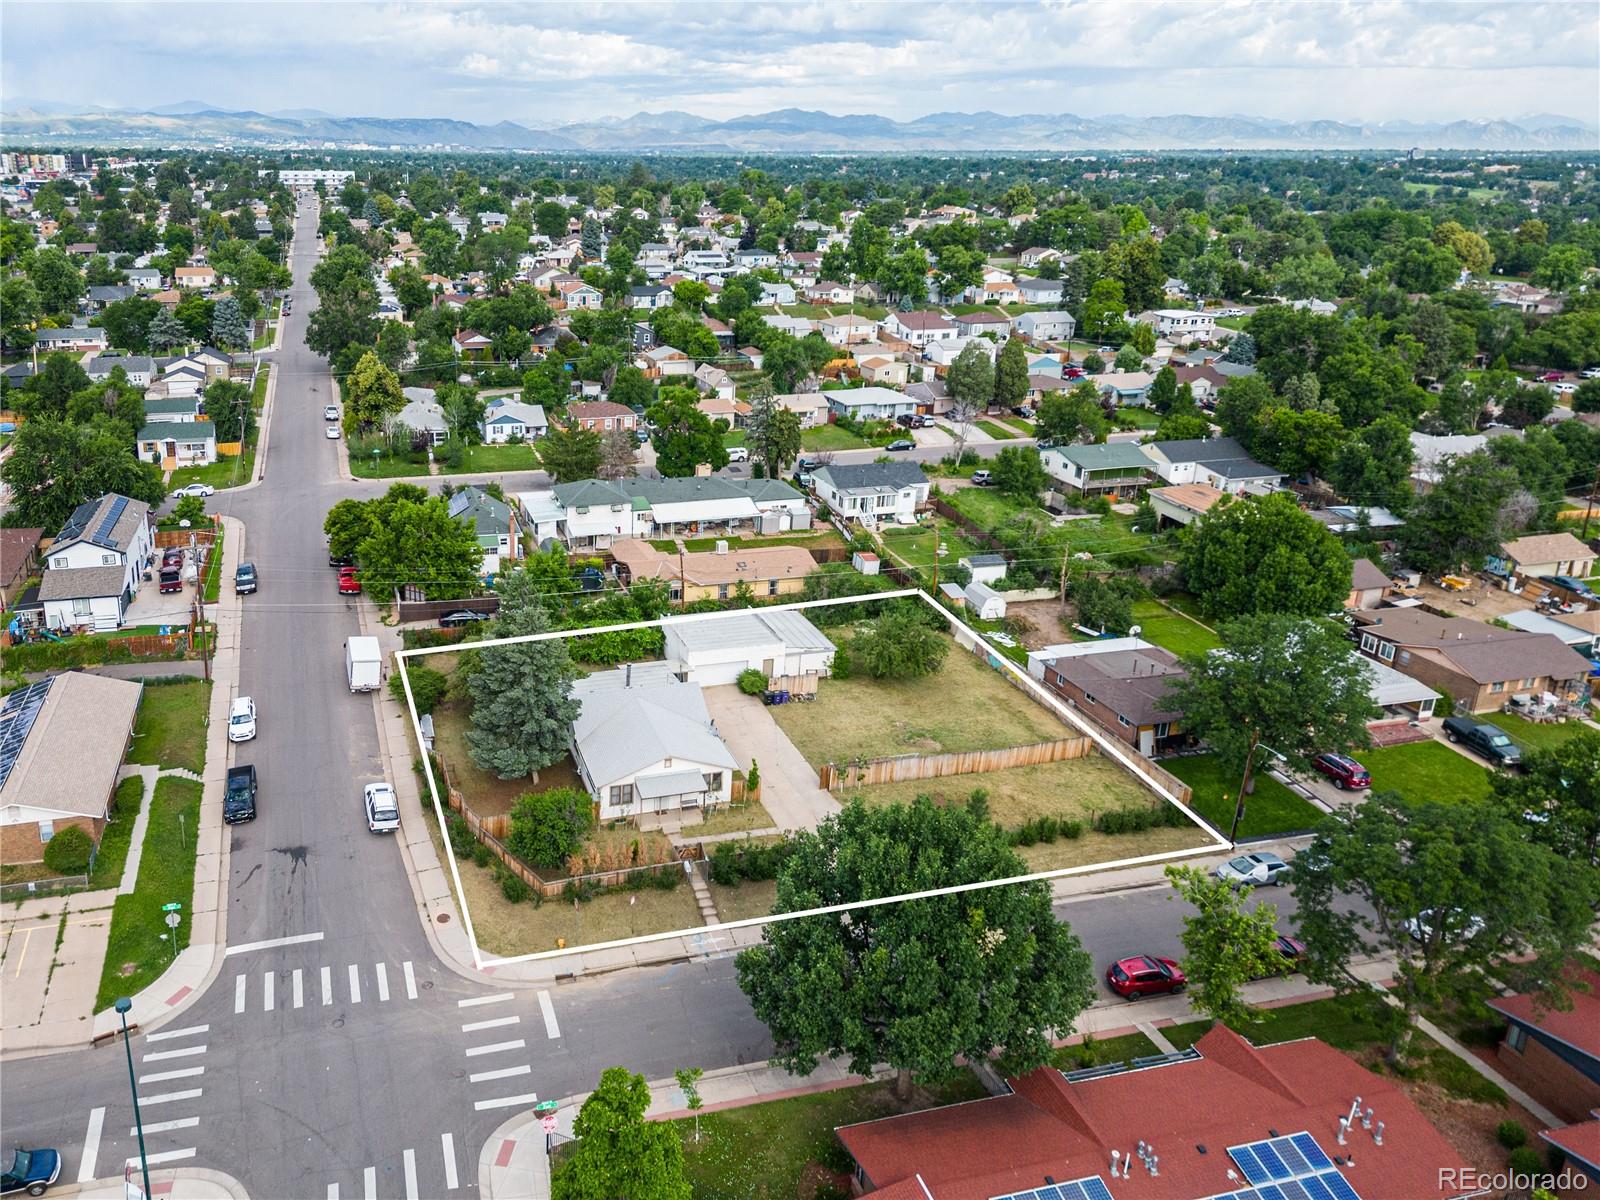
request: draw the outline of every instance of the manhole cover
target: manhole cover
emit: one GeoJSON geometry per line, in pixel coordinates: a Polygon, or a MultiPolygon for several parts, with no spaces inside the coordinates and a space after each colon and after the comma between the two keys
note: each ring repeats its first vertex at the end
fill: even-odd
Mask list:
{"type": "Polygon", "coordinates": [[[331,1023],[331,1027],[336,1028],[341,1028],[344,1026],[345,1022],[344,1018],[335,1018],[331,1023]]]}
{"type": "Polygon", "coordinates": [[[428,990],[434,988],[434,983],[431,981],[424,981],[421,985],[422,990],[428,990]]]}
{"type": "Polygon", "coordinates": [[[436,922],[442,924],[450,922],[450,914],[446,913],[439,913],[436,917],[436,922]]]}

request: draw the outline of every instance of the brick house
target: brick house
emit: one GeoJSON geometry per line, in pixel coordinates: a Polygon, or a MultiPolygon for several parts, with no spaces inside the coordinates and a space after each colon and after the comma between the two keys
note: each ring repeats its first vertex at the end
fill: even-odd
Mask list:
{"type": "Polygon", "coordinates": [[[1137,639],[1138,644],[1129,648],[1127,639],[1115,639],[1109,643],[1087,642],[1064,648],[1062,654],[1044,666],[1043,681],[1046,687],[1146,758],[1174,748],[1188,739],[1181,732],[1182,713],[1173,706],[1168,686],[1187,677],[1176,656],[1161,648],[1137,639]]]}
{"type": "Polygon", "coordinates": [[[1506,1018],[1507,1029],[1496,1050],[1497,1065],[1511,1080],[1568,1121],[1584,1121],[1600,1104],[1600,973],[1574,967],[1570,1009],[1562,1012],[1535,995],[1519,994],[1488,999],[1487,1006],[1506,1018]]]}
{"type": "Polygon", "coordinates": [[[572,404],[568,409],[568,415],[572,423],[582,429],[604,431],[615,429],[635,430],[637,421],[636,414],[624,405],[609,401],[592,401],[572,404]]]}
{"type": "Polygon", "coordinates": [[[41,862],[46,844],[65,827],[81,827],[97,845],[106,822],[122,760],[129,745],[143,684],[70,670],[10,693],[0,707],[0,725],[8,731],[0,750],[0,859],[8,863],[41,862]]]}

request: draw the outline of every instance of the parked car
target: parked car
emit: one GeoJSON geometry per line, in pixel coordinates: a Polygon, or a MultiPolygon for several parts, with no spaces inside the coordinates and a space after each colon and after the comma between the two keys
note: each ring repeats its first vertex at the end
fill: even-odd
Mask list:
{"type": "Polygon", "coordinates": [[[636,441],[641,445],[648,443],[650,439],[650,435],[643,428],[635,431],[636,441]]]}
{"type": "Polygon", "coordinates": [[[1552,370],[1544,373],[1538,376],[1539,381],[1550,383],[1560,382],[1564,377],[1564,372],[1552,370]]]}
{"type": "Polygon", "coordinates": [[[1313,768],[1331,780],[1338,790],[1371,788],[1371,780],[1368,771],[1354,759],[1340,753],[1324,753],[1316,756],[1312,761],[1313,768]]]}
{"type": "Polygon", "coordinates": [[[728,458],[730,463],[743,463],[749,461],[749,452],[747,447],[738,446],[728,448],[728,458]]]}
{"type": "Polygon", "coordinates": [[[253,562],[243,562],[236,569],[234,584],[236,594],[242,595],[255,593],[258,589],[259,581],[257,570],[253,562]]]}
{"type": "Polygon", "coordinates": [[[349,555],[341,556],[336,556],[330,553],[328,560],[329,567],[340,568],[353,567],[355,562],[354,557],[349,555]]]}
{"type": "Polygon", "coordinates": [[[56,1182],[61,1170],[60,1154],[52,1149],[40,1149],[28,1150],[19,1148],[15,1151],[11,1164],[0,1176],[0,1194],[24,1192],[31,1196],[41,1196],[56,1182]]]}
{"type": "Polygon", "coordinates": [[[363,789],[364,809],[370,832],[396,832],[400,826],[400,821],[395,793],[387,782],[369,783],[363,789]]]}
{"type": "Polygon", "coordinates": [[[330,424],[325,427],[325,437],[329,440],[336,440],[340,438],[341,434],[339,425],[335,424],[330,424]]]}
{"type": "Polygon", "coordinates": [[[1563,382],[1552,385],[1552,390],[1558,395],[1568,395],[1577,392],[1578,385],[1573,382],[1563,382]]]}
{"type": "Polygon", "coordinates": [[[492,620],[489,614],[468,610],[458,610],[441,615],[438,623],[443,628],[455,628],[464,627],[472,624],[492,620]]]}
{"type": "Polygon", "coordinates": [[[241,742],[253,739],[256,735],[256,710],[252,698],[248,696],[239,696],[231,704],[227,737],[230,742],[241,742]]]}
{"type": "Polygon", "coordinates": [[[1306,945],[1301,941],[1287,935],[1279,935],[1276,940],[1276,945],[1279,952],[1283,957],[1287,968],[1292,969],[1298,966],[1306,952],[1306,945]]]}
{"type": "Polygon", "coordinates": [[[1186,987],[1187,979],[1176,961],[1153,955],[1139,955],[1117,960],[1106,971],[1106,981],[1111,990],[1120,996],[1131,1001],[1147,996],[1182,992],[1186,987]]]}
{"type": "Polygon", "coordinates": [[[326,421],[339,421],[339,411],[337,407],[333,405],[329,405],[324,407],[323,416],[326,421]]]}
{"type": "Polygon", "coordinates": [[[226,775],[226,786],[224,800],[224,821],[229,824],[255,820],[256,814],[257,775],[253,764],[245,764],[240,766],[229,768],[226,775]]]}
{"type": "Polygon", "coordinates": [[[1510,737],[1494,725],[1465,716],[1453,716],[1445,719],[1443,727],[1447,740],[1454,744],[1461,744],[1498,766],[1511,767],[1520,765],[1522,757],[1521,749],[1510,737]]]}
{"type": "Polygon", "coordinates": [[[1281,886],[1285,875],[1290,872],[1290,865],[1277,855],[1269,852],[1254,852],[1238,856],[1220,865],[1215,872],[1216,877],[1237,887],[1270,886],[1281,886]]]}
{"type": "Polygon", "coordinates": [[[1585,379],[1600,379],[1600,367],[1593,367],[1582,370],[1581,377],[1585,379]]]}
{"type": "Polygon", "coordinates": [[[345,567],[340,569],[337,582],[337,592],[342,595],[352,595],[361,593],[361,586],[354,567],[345,567]]]}
{"type": "Polygon", "coordinates": [[[898,439],[888,443],[885,449],[891,452],[899,452],[908,451],[914,449],[915,445],[914,441],[907,439],[898,439]]]}
{"type": "Polygon", "coordinates": [[[1483,931],[1485,924],[1483,918],[1459,908],[1451,907],[1424,910],[1406,922],[1406,931],[1414,940],[1425,942],[1433,939],[1436,931],[1451,942],[1468,941],[1483,931]]]}
{"type": "Polygon", "coordinates": [[[991,472],[987,469],[979,469],[974,471],[970,481],[976,486],[988,486],[991,481],[991,472]]]}
{"type": "Polygon", "coordinates": [[[1564,575],[1539,576],[1539,582],[1552,584],[1571,592],[1585,600],[1593,600],[1598,598],[1588,583],[1575,577],[1564,575]]]}
{"type": "Polygon", "coordinates": [[[175,498],[193,496],[205,498],[210,497],[214,494],[215,488],[208,484],[196,482],[186,485],[175,490],[171,495],[175,498]]]}
{"type": "Polygon", "coordinates": [[[1026,419],[1031,419],[1035,413],[1031,406],[1025,404],[1012,407],[1010,411],[1014,415],[1026,419]]]}

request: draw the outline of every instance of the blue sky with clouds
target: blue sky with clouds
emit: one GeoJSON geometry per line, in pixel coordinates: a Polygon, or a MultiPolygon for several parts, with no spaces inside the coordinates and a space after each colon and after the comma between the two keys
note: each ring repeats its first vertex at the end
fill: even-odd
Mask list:
{"type": "Polygon", "coordinates": [[[445,117],[540,126],[677,109],[717,119],[789,106],[912,118],[938,111],[1233,114],[1374,121],[1478,119],[1554,111],[1594,122],[1600,110],[1600,5],[1589,3],[1290,2],[1286,0],[1056,0],[1040,3],[843,3],[827,0],[770,3],[394,3],[68,3],[7,0],[0,14],[0,99],[146,108],[196,98],[229,109],[319,109],[338,115],[445,117]]]}

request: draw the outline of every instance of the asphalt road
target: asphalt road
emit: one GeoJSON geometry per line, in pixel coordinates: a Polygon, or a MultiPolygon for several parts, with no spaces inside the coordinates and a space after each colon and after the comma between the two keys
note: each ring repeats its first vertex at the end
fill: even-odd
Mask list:
{"type": "MultiPolygon", "coordinates": [[[[336,596],[320,527],[326,510],[341,496],[377,494],[386,483],[340,483],[336,457],[344,446],[324,438],[321,410],[333,392],[325,363],[303,346],[304,324],[316,301],[307,280],[315,255],[314,212],[301,211],[294,260],[294,311],[276,360],[276,396],[262,486],[216,496],[211,507],[246,521],[246,554],[259,568],[262,590],[246,600],[238,693],[253,695],[260,715],[260,736],[230,750],[233,761],[255,763],[260,777],[259,819],[232,831],[227,956],[216,982],[175,1024],[131,1043],[152,1163],[205,1166],[229,1172],[259,1198],[444,1196],[475,1192],[477,1154],[490,1131],[520,1107],[590,1089],[604,1067],[621,1064],[656,1079],[684,1066],[720,1067],[764,1059],[771,1043],[736,986],[731,957],[631,972],[534,991],[475,984],[438,965],[424,936],[396,842],[367,833],[359,807],[360,785],[381,775],[373,701],[347,692],[341,643],[358,628],[353,600],[336,596]]],[[[123,1049],[109,1047],[8,1063],[0,1080],[7,1146],[53,1146],[64,1153],[63,1181],[116,1174],[137,1151],[123,1049]]],[[[1098,963],[1133,952],[1178,953],[1179,913],[1163,888],[1083,899],[1060,907],[1098,963]]]]}

